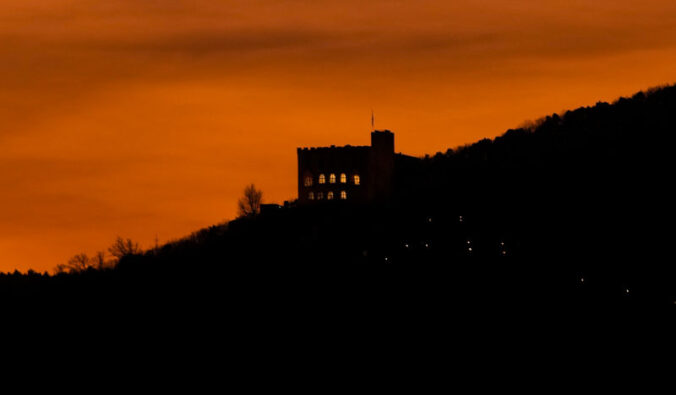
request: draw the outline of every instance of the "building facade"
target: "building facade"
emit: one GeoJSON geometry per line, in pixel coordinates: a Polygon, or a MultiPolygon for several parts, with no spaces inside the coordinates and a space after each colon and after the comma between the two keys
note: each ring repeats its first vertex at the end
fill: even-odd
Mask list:
{"type": "Polygon", "coordinates": [[[298,162],[298,204],[319,204],[331,202],[345,202],[364,203],[388,199],[392,193],[395,165],[394,134],[388,130],[371,132],[371,146],[356,146],[304,148],[297,148],[298,162]]]}

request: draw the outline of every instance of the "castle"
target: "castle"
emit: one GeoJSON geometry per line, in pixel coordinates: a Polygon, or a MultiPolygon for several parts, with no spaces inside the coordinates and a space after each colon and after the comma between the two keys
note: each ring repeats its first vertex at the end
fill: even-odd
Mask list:
{"type": "Polygon", "coordinates": [[[371,134],[371,146],[357,146],[302,148],[297,148],[298,162],[298,204],[313,204],[328,203],[329,201],[340,202],[364,203],[387,200],[393,192],[395,172],[395,163],[404,158],[411,158],[394,152],[394,134],[388,130],[380,131],[375,130],[371,134]]]}

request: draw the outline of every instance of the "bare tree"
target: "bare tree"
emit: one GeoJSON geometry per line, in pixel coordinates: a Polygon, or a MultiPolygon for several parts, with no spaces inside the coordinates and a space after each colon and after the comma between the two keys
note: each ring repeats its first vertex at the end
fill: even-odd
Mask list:
{"type": "Polygon", "coordinates": [[[54,269],[55,274],[65,273],[66,272],[68,268],[66,264],[58,264],[54,269]]]}
{"type": "Polygon", "coordinates": [[[104,251],[98,251],[91,260],[91,265],[96,268],[100,270],[106,268],[105,253],[104,251]]]}
{"type": "Polygon", "coordinates": [[[263,194],[261,190],[257,190],[254,184],[251,184],[244,189],[244,196],[239,200],[238,205],[239,216],[254,216],[260,212],[260,208],[263,194]]]}
{"type": "Polygon", "coordinates": [[[125,256],[139,254],[141,251],[138,244],[134,242],[130,239],[124,239],[118,236],[115,242],[108,250],[114,257],[118,260],[125,256]]]}
{"type": "Polygon", "coordinates": [[[67,263],[66,266],[70,272],[80,272],[85,270],[90,267],[90,259],[86,254],[82,253],[72,257],[67,263]]]}

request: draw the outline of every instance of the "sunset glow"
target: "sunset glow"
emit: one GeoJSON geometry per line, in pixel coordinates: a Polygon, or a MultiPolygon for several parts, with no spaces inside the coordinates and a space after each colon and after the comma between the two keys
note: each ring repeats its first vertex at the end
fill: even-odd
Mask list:
{"type": "MultiPolygon", "coordinates": [[[[377,0],[373,1],[277,0],[221,1],[207,0],[4,0],[0,5],[0,271],[50,270],[73,255],[106,250],[118,235],[136,240],[145,248],[180,237],[236,216],[237,200],[250,182],[263,190],[263,202],[283,202],[297,197],[296,146],[369,145],[372,109],[376,128],[396,132],[395,151],[421,156],[498,135],[525,122],[555,112],[614,99],[656,85],[676,82],[676,3],[672,0],[546,0],[377,0]]],[[[336,174],[331,174],[326,182],[336,183],[336,174]]]]}

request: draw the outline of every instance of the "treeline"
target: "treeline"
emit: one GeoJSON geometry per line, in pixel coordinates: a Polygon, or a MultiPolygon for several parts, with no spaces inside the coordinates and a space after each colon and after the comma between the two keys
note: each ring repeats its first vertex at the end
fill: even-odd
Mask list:
{"type": "Polygon", "coordinates": [[[671,135],[676,129],[676,86],[667,86],[625,98],[546,117],[526,127],[507,131],[503,136],[398,164],[395,195],[387,204],[364,206],[291,207],[261,214],[253,209],[235,221],[194,232],[189,237],[143,252],[130,240],[118,239],[109,252],[112,257],[78,255],[58,270],[62,273],[53,277],[33,274],[0,277],[0,289],[8,289],[7,282],[22,283],[13,289],[28,289],[23,282],[35,284],[36,275],[48,284],[69,284],[62,287],[32,287],[38,293],[77,288],[74,283],[100,284],[88,292],[129,296],[141,293],[195,295],[209,294],[209,299],[249,297],[255,300],[293,297],[295,302],[310,294],[321,300],[353,300],[382,293],[396,299],[404,296],[438,304],[452,296],[484,305],[496,299],[535,303],[647,302],[671,306],[676,299],[676,271],[659,258],[670,246],[664,224],[671,224],[671,135]]]}
{"type": "Polygon", "coordinates": [[[107,254],[103,251],[96,252],[92,258],[85,253],[77,254],[71,258],[64,264],[58,264],[53,270],[55,274],[70,273],[75,273],[93,269],[100,270],[114,268],[120,259],[128,255],[136,255],[142,252],[138,243],[130,239],[125,239],[119,236],[112,246],[108,248],[108,252],[112,258],[108,258],[107,254]]]}

